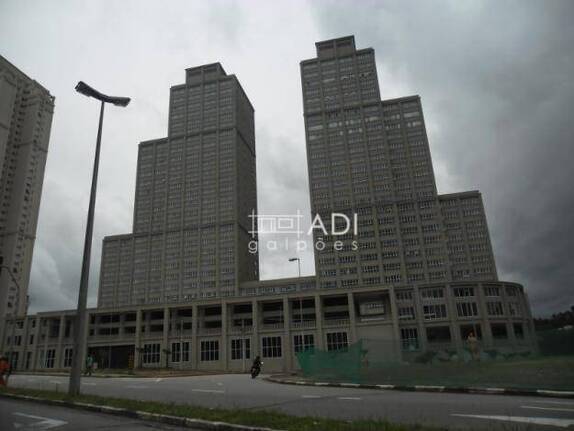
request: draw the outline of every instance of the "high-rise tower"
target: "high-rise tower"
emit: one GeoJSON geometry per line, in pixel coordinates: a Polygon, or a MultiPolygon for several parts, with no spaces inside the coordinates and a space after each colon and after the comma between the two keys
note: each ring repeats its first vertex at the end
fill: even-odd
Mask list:
{"type": "Polygon", "coordinates": [[[10,269],[20,287],[19,291],[6,269],[0,272],[0,323],[7,316],[26,313],[27,295],[45,167],[54,107],[54,97],[43,87],[0,56],[0,254],[3,258],[3,265],[10,269]]]}
{"type": "Polygon", "coordinates": [[[249,252],[251,222],[250,213],[257,210],[255,159],[254,110],[236,77],[227,74],[219,63],[187,69],[185,84],[171,87],[168,137],[140,143],[139,151],[134,211],[133,234],[104,238],[98,307],[153,303],[171,303],[218,296],[230,296],[237,293],[239,282],[258,279],[258,254],[249,252]]]}
{"type": "Polygon", "coordinates": [[[312,212],[321,214],[324,221],[334,212],[344,213],[351,219],[356,212],[358,219],[358,235],[322,235],[315,230],[315,241],[320,237],[327,245],[316,257],[316,272],[320,287],[329,288],[371,285],[402,285],[465,279],[496,279],[496,272],[480,194],[476,192],[438,197],[420,98],[416,96],[381,101],[373,48],[356,50],[353,36],[316,43],[317,58],[301,61],[301,70],[312,212]],[[453,223],[445,223],[445,212],[451,217],[453,223]],[[464,209],[454,214],[459,207],[464,209]]]}

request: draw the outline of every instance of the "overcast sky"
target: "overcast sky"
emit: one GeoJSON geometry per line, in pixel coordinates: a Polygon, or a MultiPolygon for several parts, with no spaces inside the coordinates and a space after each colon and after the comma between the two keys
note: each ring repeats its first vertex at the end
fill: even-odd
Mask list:
{"type": "MultiPolygon", "coordinates": [[[[47,1],[5,0],[0,3],[0,54],[51,91],[56,101],[30,285],[31,312],[72,308],[76,305],[99,105],[73,91],[80,79],[109,94],[133,97],[128,109],[111,107],[106,110],[92,258],[89,303],[96,304],[102,237],[131,232],[138,142],[167,135],[169,86],[184,83],[184,68],[220,61],[228,73],[236,74],[255,108],[259,213],[309,213],[309,204],[299,67],[300,60],[315,57],[315,41],[354,34],[358,48],[374,47],[382,98],[421,95],[439,192],[446,193],[477,189],[482,191],[500,279],[524,283],[536,315],[563,310],[574,304],[574,216],[574,126],[572,108],[574,100],[574,1],[567,1],[358,1],[100,1],[47,1]]],[[[262,279],[296,276],[298,268],[286,260],[294,253],[286,251],[260,254],[262,279]]],[[[314,274],[313,255],[301,252],[303,275],[314,274]]]]}

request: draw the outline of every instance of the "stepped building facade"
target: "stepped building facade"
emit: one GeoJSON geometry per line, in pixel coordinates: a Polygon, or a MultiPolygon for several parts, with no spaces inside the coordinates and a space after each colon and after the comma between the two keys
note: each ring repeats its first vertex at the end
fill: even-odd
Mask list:
{"type": "MultiPolygon", "coordinates": [[[[172,367],[220,370],[245,370],[255,355],[261,355],[268,371],[298,369],[296,353],[312,348],[330,351],[340,350],[360,340],[373,346],[366,360],[411,360],[428,351],[464,352],[469,334],[475,334],[481,349],[517,352],[536,350],[532,319],[526,294],[521,284],[499,281],[480,192],[472,191],[443,195],[437,192],[420,97],[414,96],[381,101],[373,49],[356,49],[353,36],[316,43],[317,57],[300,62],[312,214],[321,219],[321,228],[314,229],[316,276],[259,281],[257,248],[255,148],[253,108],[235,75],[227,75],[219,63],[188,69],[185,83],[171,88],[168,137],[140,143],[135,198],[133,232],[104,238],[97,308],[89,310],[88,347],[102,367],[172,367]]],[[[71,365],[74,311],[41,313],[19,319],[13,337],[4,341],[15,350],[21,368],[65,368],[71,365]]]]}

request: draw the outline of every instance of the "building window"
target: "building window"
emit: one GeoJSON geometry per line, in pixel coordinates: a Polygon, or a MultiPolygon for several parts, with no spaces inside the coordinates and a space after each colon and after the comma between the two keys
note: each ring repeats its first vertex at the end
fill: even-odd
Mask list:
{"type": "Polygon", "coordinates": [[[429,304],[427,305],[423,305],[423,312],[425,320],[431,320],[442,319],[447,318],[447,313],[446,304],[429,304]]]}
{"type": "Polygon", "coordinates": [[[262,356],[265,358],[277,358],[282,356],[282,352],[281,337],[262,337],[262,356]]]}
{"type": "Polygon", "coordinates": [[[465,342],[471,334],[471,333],[477,338],[475,339],[481,340],[482,338],[482,334],[481,325],[479,324],[469,324],[467,325],[461,325],[460,328],[460,332],[462,341],[465,342]]]}
{"type": "Polygon", "coordinates": [[[142,364],[152,364],[160,362],[160,343],[154,343],[152,344],[144,344],[142,359],[142,364]]]}
{"type": "Polygon", "coordinates": [[[330,351],[345,350],[348,346],[347,332],[336,332],[334,333],[327,333],[327,350],[330,351]]]}
{"type": "Polygon", "coordinates": [[[492,337],[495,339],[507,339],[508,337],[507,329],[506,324],[502,323],[492,323],[491,326],[492,337]]]}
{"type": "Polygon", "coordinates": [[[181,361],[181,345],[179,342],[175,342],[171,344],[171,362],[177,363],[181,361]]]}
{"type": "Polygon", "coordinates": [[[487,311],[489,316],[502,316],[504,315],[504,311],[502,302],[487,302],[487,311]]]}
{"type": "Polygon", "coordinates": [[[415,351],[419,349],[418,332],[417,328],[401,328],[401,335],[402,351],[415,351]]]}
{"type": "Polygon", "coordinates": [[[309,350],[314,350],[314,334],[305,334],[303,335],[294,335],[294,352],[296,353],[303,352],[309,350]]]}
{"type": "Polygon", "coordinates": [[[514,317],[516,316],[520,316],[521,314],[520,310],[520,306],[518,303],[510,302],[506,305],[508,305],[509,315],[514,317]]]}
{"type": "Polygon", "coordinates": [[[439,326],[437,327],[429,327],[426,329],[427,333],[427,339],[429,343],[443,343],[450,342],[451,340],[450,328],[447,326],[439,326]]]}
{"type": "Polygon", "coordinates": [[[64,351],[64,365],[63,363],[64,368],[70,367],[72,366],[73,350],[72,348],[66,348],[64,351]]]}
{"type": "Polygon", "coordinates": [[[473,317],[478,316],[478,308],[476,303],[472,302],[458,302],[457,304],[456,302],[457,313],[458,317],[473,317]]]}
{"type": "Polygon", "coordinates": [[[454,290],[454,296],[457,297],[473,297],[474,295],[474,288],[472,287],[456,287],[452,290],[454,290]]]}
{"type": "Polygon", "coordinates": [[[398,313],[399,319],[404,320],[414,320],[415,318],[415,308],[412,306],[407,306],[405,307],[398,307],[398,313]]]}
{"type": "Polygon", "coordinates": [[[524,339],[524,327],[522,323],[514,323],[513,326],[514,334],[516,339],[524,339]]]}
{"type": "Polygon", "coordinates": [[[206,341],[201,341],[201,350],[200,357],[201,361],[215,361],[219,360],[219,340],[208,340],[206,341]]]}
{"type": "Polygon", "coordinates": [[[182,350],[181,348],[182,354],[182,361],[185,362],[189,362],[190,360],[190,347],[191,343],[189,342],[182,342],[182,350]]]}
{"type": "Polygon", "coordinates": [[[425,299],[434,299],[443,298],[444,296],[444,289],[442,288],[428,288],[424,289],[421,289],[420,292],[422,298],[425,299]]]}
{"type": "Polygon", "coordinates": [[[250,359],[250,341],[249,337],[244,339],[231,339],[231,359],[234,360],[246,359],[250,359]],[[245,356],[244,354],[245,351],[245,356]]]}
{"type": "Polygon", "coordinates": [[[486,286],[485,289],[485,296],[490,297],[499,297],[500,295],[500,288],[495,286],[486,286]]]}
{"type": "Polygon", "coordinates": [[[45,364],[45,368],[54,368],[55,362],[55,349],[49,349],[46,351],[45,364]]]}

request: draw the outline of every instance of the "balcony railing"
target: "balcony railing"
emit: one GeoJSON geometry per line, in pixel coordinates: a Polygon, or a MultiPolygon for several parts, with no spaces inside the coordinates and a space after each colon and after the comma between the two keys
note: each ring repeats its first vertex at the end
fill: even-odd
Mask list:
{"type": "Polygon", "coordinates": [[[327,319],[329,320],[324,320],[323,326],[328,327],[332,327],[349,326],[351,320],[347,319],[327,319]]]}
{"type": "Polygon", "coordinates": [[[303,322],[296,321],[292,321],[291,324],[291,328],[294,329],[314,328],[315,328],[316,324],[316,320],[310,320],[306,321],[301,321],[303,322]]]}

